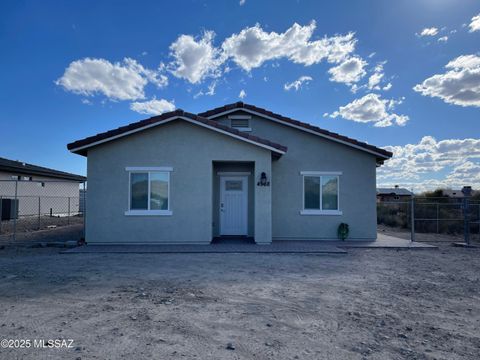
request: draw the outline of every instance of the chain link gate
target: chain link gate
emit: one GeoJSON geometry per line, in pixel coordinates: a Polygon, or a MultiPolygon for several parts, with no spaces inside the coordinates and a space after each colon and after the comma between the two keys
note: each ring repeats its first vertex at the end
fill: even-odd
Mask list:
{"type": "Polygon", "coordinates": [[[456,198],[444,197],[431,197],[413,196],[409,200],[389,201],[381,201],[377,202],[377,224],[385,229],[398,233],[398,235],[404,238],[408,238],[413,241],[444,241],[459,242],[480,241],[480,200],[469,197],[456,198]],[[435,237],[435,234],[444,235],[435,237]]]}

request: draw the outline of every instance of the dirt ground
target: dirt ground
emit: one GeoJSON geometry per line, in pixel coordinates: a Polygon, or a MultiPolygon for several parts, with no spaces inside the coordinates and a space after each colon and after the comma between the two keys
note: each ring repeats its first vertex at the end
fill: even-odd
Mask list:
{"type": "Polygon", "coordinates": [[[480,249],[455,248],[442,243],[439,250],[410,251],[349,249],[347,255],[211,254],[59,254],[56,248],[7,248],[0,251],[0,339],[73,339],[72,348],[48,348],[0,349],[1,359],[298,359],[480,359],[480,249]],[[235,349],[227,349],[229,342],[235,349]]]}

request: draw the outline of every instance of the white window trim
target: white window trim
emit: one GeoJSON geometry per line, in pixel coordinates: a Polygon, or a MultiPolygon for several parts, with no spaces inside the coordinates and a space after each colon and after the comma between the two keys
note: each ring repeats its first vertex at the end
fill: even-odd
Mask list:
{"type": "Polygon", "coordinates": [[[340,175],[342,175],[342,172],[336,171],[301,171],[300,173],[302,176],[302,210],[300,211],[300,215],[332,215],[334,216],[343,215],[343,213],[340,209],[340,175]],[[321,176],[337,176],[337,210],[322,210],[323,201],[322,196],[322,183],[321,176]],[[305,176],[311,176],[320,177],[320,209],[305,209],[305,176]]]}
{"type": "Polygon", "coordinates": [[[170,216],[173,214],[172,211],[168,210],[127,210],[129,211],[125,211],[125,215],[128,216],[170,216]]]}
{"type": "Polygon", "coordinates": [[[236,172],[220,171],[222,172],[217,172],[217,175],[236,176],[246,176],[251,175],[251,172],[236,172]]]}
{"type": "Polygon", "coordinates": [[[124,212],[126,216],[170,216],[174,214],[171,210],[171,199],[170,195],[171,189],[170,174],[173,170],[173,167],[126,167],[125,169],[128,174],[128,210],[124,212]],[[168,176],[168,209],[166,210],[135,209],[131,209],[131,173],[147,173],[148,175],[147,206],[150,207],[150,198],[151,194],[150,181],[150,174],[153,172],[167,172],[168,176]]]}
{"type": "Polygon", "coordinates": [[[300,213],[302,215],[343,215],[343,212],[339,210],[323,210],[307,209],[303,209],[305,210],[301,210],[300,213]]]}
{"type": "Polygon", "coordinates": [[[301,171],[300,174],[306,176],[323,176],[321,175],[328,176],[339,176],[343,174],[342,172],[338,171],[301,171]]]}
{"type": "Polygon", "coordinates": [[[150,172],[160,171],[169,172],[173,171],[173,167],[126,167],[125,170],[131,172],[145,172],[152,171],[150,172]]]}

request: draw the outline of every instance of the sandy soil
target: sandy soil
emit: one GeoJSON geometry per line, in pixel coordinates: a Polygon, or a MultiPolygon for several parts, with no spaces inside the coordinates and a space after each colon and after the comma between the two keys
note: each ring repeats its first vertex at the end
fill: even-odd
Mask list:
{"type": "Polygon", "coordinates": [[[409,251],[350,249],[348,255],[208,254],[151,254],[96,254],[62,255],[54,248],[0,250],[0,339],[74,339],[73,349],[0,349],[0,359],[144,359],[388,359],[480,359],[480,250],[457,248],[441,244],[439,250],[409,251]],[[229,342],[235,350],[226,349],[229,342]]]}

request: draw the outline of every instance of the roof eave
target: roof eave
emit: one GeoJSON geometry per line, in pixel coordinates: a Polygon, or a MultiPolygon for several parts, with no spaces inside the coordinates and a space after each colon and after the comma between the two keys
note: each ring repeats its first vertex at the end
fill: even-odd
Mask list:
{"type": "MultiPolygon", "coordinates": [[[[239,102],[225,106],[227,109],[223,111],[215,112],[214,113],[215,109],[200,113],[201,116],[205,116],[209,119],[213,119],[236,111],[244,111],[257,116],[261,117],[293,127],[298,129],[304,131],[329,139],[335,142],[342,143],[346,145],[357,149],[363,151],[373,154],[377,157],[377,166],[383,165],[383,161],[387,160],[391,158],[393,154],[385,150],[389,155],[378,152],[359,145],[354,144],[338,138],[309,129],[299,125],[296,125],[290,122],[283,120],[279,117],[274,117],[248,108],[250,105],[240,102],[239,102]]],[[[294,120],[295,122],[300,123],[300,121],[294,120]]]]}
{"type": "Polygon", "coordinates": [[[202,121],[201,118],[194,114],[186,113],[182,111],[182,115],[178,114],[154,122],[148,123],[144,126],[140,126],[131,130],[104,138],[93,142],[78,146],[75,145],[80,144],[88,138],[70,143],[67,145],[67,149],[71,152],[83,156],[88,156],[88,149],[101,144],[142,131],[146,130],[153,127],[162,125],[174,120],[181,119],[193,124],[207,128],[214,131],[219,132],[237,139],[243,141],[247,142],[260,147],[265,148],[280,155],[280,156],[286,153],[287,147],[271,143],[274,146],[270,146],[269,142],[263,139],[253,140],[238,131],[233,131],[217,124],[214,126],[207,123],[210,119],[202,118],[206,121],[202,121]]]}

